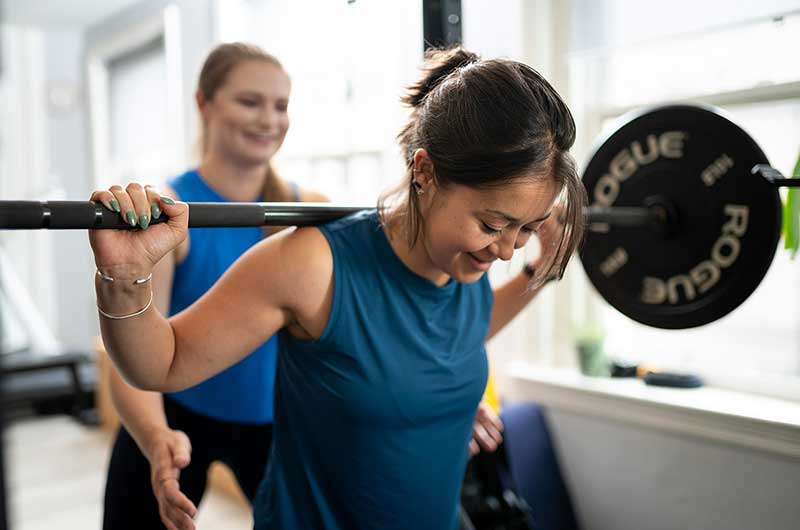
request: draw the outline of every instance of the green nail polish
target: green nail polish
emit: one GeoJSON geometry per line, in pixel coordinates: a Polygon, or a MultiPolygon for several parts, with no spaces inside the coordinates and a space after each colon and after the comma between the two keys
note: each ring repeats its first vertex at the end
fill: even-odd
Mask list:
{"type": "Polygon", "coordinates": [[[122,211],[121,210],[119,203],[116,199],[112,199],[110,202],[110,204],[113,210],[114,211],[118,213],[122,211]]]}
{"type": "Polygon", "coordinates": [[[151,211],[152,217],[153,219],[157,219],[161,216],[161,211],[158,205],[159,204],[152,204],[151,207],[151,211]]]}
{"type": "Polygon", "coordinates": [[[145,215],[147,214],[141,214],[139,218],[139,224],[142,229],[145,229],[149,226],[150,222],[149,216],[145,215]]]}
{"type": "Polygon", "coordinates": [[[126,211],[126,217],[128,224],[130,224],[133,228],[137,225],[135,213],[131,210],[126,211]]]}
{"type": "Polygon", "coordinates": [[[175,203],[175,201],[174,200],[170,198],[165,196],[161,196],[160,199],[165,203],[169,205],[174,205],[175,203]]]}

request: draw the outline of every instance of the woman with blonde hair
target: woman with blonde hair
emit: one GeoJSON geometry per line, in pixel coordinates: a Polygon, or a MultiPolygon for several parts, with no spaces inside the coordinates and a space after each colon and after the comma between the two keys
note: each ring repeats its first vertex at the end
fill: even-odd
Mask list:
{"type": "MultiPolygon", "coordinates": [[[[222,461],[231,468],[244,494],[252,501],[266,467],[272,441],[273,393],[278,338],[266,335],[259,344],[253,344],[250,355],[211,378],[177,392],[146,392],[133,388],[112,368],[110,376],[111,394],[122,424],[113,447],[106,484],[103,527],[108,530],[179,527],[186,514],[194,515],[205,490],[208,467],[214,461],[222,461]]],[[[278,60],[254,45],[232,42],[217,47],[208,56],[200,73],[195,97],[202,124],[200,165],[170,180],[163,192],[176,200],[209,202],[246,201],[325,201],[326,197],[279,178],[270,161],[282,145],[289,126],[290,79],[278,60]]],[[[164,315],[177,314],[203,295],[241,254],[262,240],[266,234],[261,228],[190,229],[184,240],[162,258],[152,272],[153,303],[164,315]]],[[[144,229],[161,214],[158,204],[143,210],[114,199],[108,203],[130,223],[144,229]]]]}

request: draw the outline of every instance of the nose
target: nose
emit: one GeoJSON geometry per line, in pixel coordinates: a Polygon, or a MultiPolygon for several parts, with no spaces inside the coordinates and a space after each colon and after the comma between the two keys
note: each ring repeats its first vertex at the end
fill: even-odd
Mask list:
{"type": "Polygon", "coordinates": [[[502,260],[504,261],[508,261],[513,257],[513,253],[516,247],[516,232],[512,230],[504,231],[500,238],[495,241],[491,246],[490,250],[502,260]]]}

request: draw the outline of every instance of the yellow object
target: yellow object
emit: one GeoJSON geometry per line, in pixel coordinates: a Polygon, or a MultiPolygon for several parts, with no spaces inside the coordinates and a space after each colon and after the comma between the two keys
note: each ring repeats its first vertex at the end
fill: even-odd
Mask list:
{"type": "Polygon", "coordinates": [[[494,384],[494,380],[492,371],[490,366],[490,370],[486,388],[483,397],[483,401],[490,405],[493,410],[498,415],[500,411],[500,401],[494,384]]]}

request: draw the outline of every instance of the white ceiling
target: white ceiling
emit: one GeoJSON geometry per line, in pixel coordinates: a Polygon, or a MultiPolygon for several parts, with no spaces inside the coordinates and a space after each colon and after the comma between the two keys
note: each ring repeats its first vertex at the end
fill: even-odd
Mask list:
{"type": "Polygon", "coordinates": [[[141,0],[0,0],[2,11],[0,20],[4,23],[29,26],[66,27],[86,27],[119,10],[136,3],[141,0]]]}

